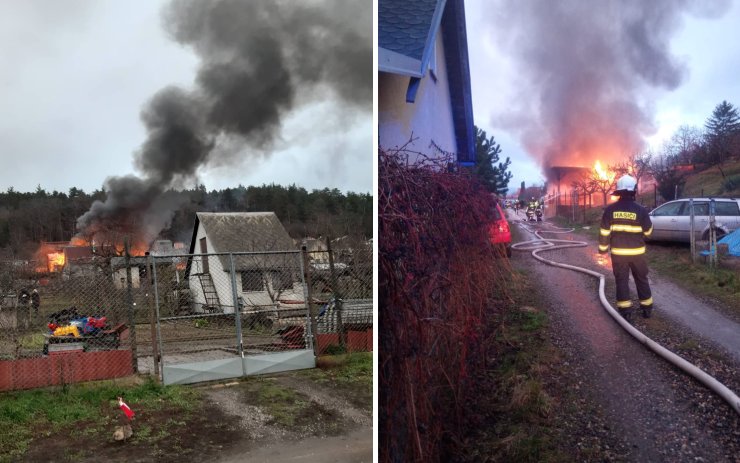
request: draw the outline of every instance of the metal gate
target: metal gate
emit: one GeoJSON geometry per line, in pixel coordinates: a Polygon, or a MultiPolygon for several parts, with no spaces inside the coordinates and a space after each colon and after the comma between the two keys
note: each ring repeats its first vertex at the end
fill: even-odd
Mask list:
{"type": "Polygon", "coordinates": [[[312,342],[308,291],[305,281],[302,254],[298,251],[281,252],[225,253],[152,256],[139,271],[141,277],[152,282],[154,305],[152,327],[156,327],[152,352],[153,370],[159,374],[164,384],[181,384],[224,379],[242,376],[316,367],[312,342]]]}

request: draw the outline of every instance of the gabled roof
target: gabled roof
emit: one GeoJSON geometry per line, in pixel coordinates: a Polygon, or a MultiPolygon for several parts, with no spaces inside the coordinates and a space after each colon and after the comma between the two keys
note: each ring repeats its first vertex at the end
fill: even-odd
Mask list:
{"type": "MultiPolygon", "coordinates": [[[[247,212],[219,213],[197,212],[189,253],[201,253],[196,242],[198,226],[202,225],[213,249],[208,249],[208,253],[266,252],[271,251],[295,251],[296,247],[274,212],[247,212]]],[[[235,257],[235,266],[237,270],[271,267],[282,267],[281,263],[284,258],[262,256],[249,257],[235,257]]],[[[219,255],[224,270],[228,270],[230,266],[228,255],[219,255]]],[[[190,273],[190,259],[187,265],[186,275],[190,273]]]]}
{"type": "Polygon", "coordinates": [[[449,82],[453,121],[458,150],[458,162],[470,164],[475,162],[475,138],[473,117],[472,98],[464,5],[463,0],[378,0],[378,71],[411,76],[406,101],[413,103],[420,80],[426,75],[437,34],[444,27],[443,45],[449,82]]]}
{"type": "MultiPolygon", "coordinates": [[[[274,212],[247,212],[219,213],[197,212],[196,217],[196,226],[200,221],[214,249],[210,249],[209,252],[226,253],[230,252],[277,251],[296,250],[292,240],[274,212]]],[[[195,250],[196,243],[191,242],[191,253],[195,250]]]]}

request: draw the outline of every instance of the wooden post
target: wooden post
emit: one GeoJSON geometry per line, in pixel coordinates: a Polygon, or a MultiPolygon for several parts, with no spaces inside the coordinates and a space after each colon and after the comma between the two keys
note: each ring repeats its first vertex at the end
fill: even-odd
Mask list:
{"type": "Polygon", "coordinates": [[[313,339],[313,345],[314,353],[317,357],[320,354],[319,350],[317,334],[318,334],[317,313],[316,307],[313,303],[313,300],[311,292],[311,284],[308,255],[306,246],[304,244],[301,249],[303,263],[304,277],[306,288],[306,301],[309,311],[311,335],[313,339]]]}
{"type": "Polygon", "coordinates": [[[158,346],[157,325],[157,316],[155,312],[158,301],[156,274],[154,267],[156,264],[150,255],[147,255],[147,260],[146,297],[149,315],[151,338],[151,343],[153,362],[153,370],[156,378],[159,378],[159,369],[160,358],[158,346]],[[151,303],[153,296],[155,299],[155,304],[151,303]],[[154,289],[154,295],[151,293],[154,289]]]}
{"type": "Polygon", "coordinates": [[[138,373],[138,364],[136,338],[135,323],[135,315],[132,291],[132,281],[130,261],[130,250],[129,237],[124,237],[124,245],[127,286],[126,298],[128,309],[129,332],[132,355],[132,368],[134,373],[138,373]]]}
{"type": "Polygon", "coordinates": [[[339,335],[339,339],[340,347],[346,347],[346,335],[342,319],[343,309],[343,302],[335,267],[333,253],[331,246],[331,240],[329,236],[327,236],[326,241],[329,260],[331,284],[335,302],[335,308],[337,327],[337,331],[339,335]]]}
{"type": "Polygon", "coordinates": [[[690,245],[691,259],[692,263],[696,263],[696,248],[695,227],[695,223],[694,202],[692,197],[689,201],[690,215],[690,245]]]}
{"type": "Polygon", "coordinates": [[[657,206],[657,184],[655,184],[654,187],[654,208],[658,207],[657,206]]]}
{"type": "Polygon", "coordinates": [[[709,209],[710,219],[709,242],[709,249],[710,253],[709,257],[710,261],[710,267],[714,270],[716,269],[718,261],[718,254],[716,234],[715,202],[714,199],[710,199],[709,209]]]}

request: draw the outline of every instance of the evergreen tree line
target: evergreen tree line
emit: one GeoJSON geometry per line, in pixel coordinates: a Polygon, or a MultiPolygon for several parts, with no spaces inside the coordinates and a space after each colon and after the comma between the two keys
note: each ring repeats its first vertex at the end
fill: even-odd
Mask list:
{"type": "MultiPolygon", "coordinates": [[[[284,186],[272,184],[268,185],[230,188],[208,191],[203,184],[194,189],[178,191],[174,194],[184,196],[181,208],[175,211],[170,226],[161,232],[160,238],[189,243],[196,212],[275,212],[292,238],[327,236],[337,237],[347,235],[360,239],[369,239],[373,232],[373,218],[372,195],[365,193],[343,193],[336,189],[307,190],[296,185],[284,186]]],[[[40,186],[33,192],[17,192],[12,187],[0,194],[0,249],[6,257],[30,258],[41,241],[68,241],[77,233],[76,220],[87,211],[95,200],[105,200],[105,190],[98,190],[88,193],[74,186],[67,192],[48,192],[40,186]]]]}

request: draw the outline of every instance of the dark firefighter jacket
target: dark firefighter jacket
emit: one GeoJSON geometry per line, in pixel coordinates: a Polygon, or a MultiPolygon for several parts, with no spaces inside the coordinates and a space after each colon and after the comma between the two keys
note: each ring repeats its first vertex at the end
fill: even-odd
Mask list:
{"type": "Polygon", "coordinates": [[[652,233],[652,223],[647,210],[638,204],[631,198],[620,198],[617,202],[607,206],[602,217],[599,240],[599,251],[606,252],[610,246],[612,255],[631,256],[645,254],[645,242],[644,238],[652,233]]]}

